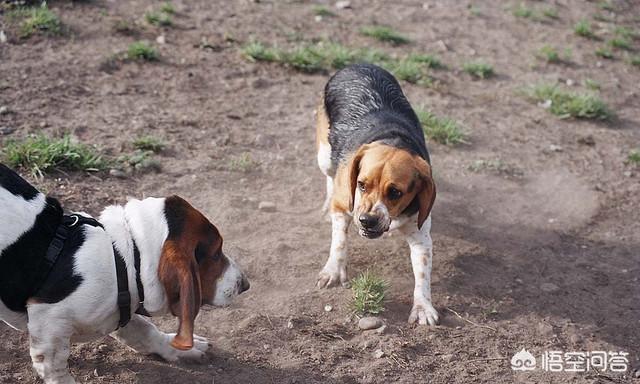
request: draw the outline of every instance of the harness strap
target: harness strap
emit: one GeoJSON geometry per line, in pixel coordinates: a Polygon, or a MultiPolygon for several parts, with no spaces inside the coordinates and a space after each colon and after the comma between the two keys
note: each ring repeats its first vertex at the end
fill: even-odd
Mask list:
{"type": "Polygon", "coordinates": [[[131,320],[131,296],[129,291],[127,271],[125,262],[122,256],[114,245],[113,248],[115,262],[118,293],[117,298],[117,304],[119,309],[120,315],[118,326],[118,328],[124,327],[131,320]]]}
{"type": "Polygon", "coordinates": [[[150,316],[144,307],[144,299],[145,301],[144,289],[141,278],[140,267],[141,262],[140,259],[140,252],[134,239],[132,237],[134,258],[134,263],[136,278],[136,284],[138,293],[139,301],[136,313],[145,316],[149,317],[150,316]]]}

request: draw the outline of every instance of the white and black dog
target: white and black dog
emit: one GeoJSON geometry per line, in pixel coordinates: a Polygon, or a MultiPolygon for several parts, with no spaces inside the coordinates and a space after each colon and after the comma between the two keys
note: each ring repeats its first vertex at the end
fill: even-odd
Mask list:
{"type": "Polygon", "coordinates": [[[59,201],[41,193],[12,170],[0,163],[0,319],[17,329],[29,331],[31,356],[34,368],[45,383],[75,383],[67,368],[71,340],[84,341],[109,334],[140,353],[154,353],[172,362],[180,358],[201,358],[208,347],[206,339],[193,335],[194,320],[202,304],[225,306],[236,295],[250,288],[248,281],[238,266],[222,252],[222,238],[216,227],[186,201],[177,196],[130,201],[124,206],[108,206],[97,221],[84,214],[65,215],[59,201]],[[177,334],[163,334],[139,312],[151,316],[170,313],[178,317],[180,322],[177,334]]]}

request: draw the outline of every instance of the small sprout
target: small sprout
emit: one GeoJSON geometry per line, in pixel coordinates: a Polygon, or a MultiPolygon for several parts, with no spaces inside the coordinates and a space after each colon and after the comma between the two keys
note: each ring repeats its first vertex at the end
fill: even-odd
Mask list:
{"type": "Polygon", "coordinates": [[[68,134],[61,138],[53,138],[43,135],[35,135],[20,141],[9,141],[4,149],[4,157],[11,166],[18,167],[23,167],[29,170],[33,176],[41,177],[48,172],[55,169],[73,171],[77,170],[88,171],[104,170],[108,165],[95,148],[75,141],[68,134]]]}
{"type": "Polygon", "coordinates": [[[175,14],[175,9],[173,5],[169,2],[165,2],[161,5],[160,10],[160,11],[166,14],[172,15],[175,14]]]}
{"type": "Polygon", "coordinates": [[[170,14],[163,12],[154,12],[150,11],[150,12],[145,13],[145,20],[150,24],[156,26],[163,26],[167,27],[173,25],[172,19],[170,14]]]}
{"type": "Polygon", "coordinates": [[[538,57],[543,59],[550,63],[557,63],[561,61],[560,56],[556,48],[546,45],[539,49],[537,56],[538,57]]]}
{"type": "Polygon", "coordinates": [[[417,83],[423,80],[429,79],[424,71],[424,66],[419,63],[407,60],[401,60],[396,63],[390,66],[389,69],[398,79],[406,81],[410,83],[417,83]]]}
{"type": "Polygon", "coordinates": [[[482,79],[488,78],[494,75],[494,70],[492,66],[488,64],[481,62],[472,62],[463,64],[463,70],[474,77],[482,79]]]}
{"type": "Polygon", "coordinates": [[[466,135],[464,132],[454,120],[446,117],[438,117],[429,111],[421,109],[416,109],[416,114],[425,134],[427,138],[441,144],[451,146],[462,143],[466,143],[466,135]]]}
{"type": "Polygon", "coordinates": [[[619,26],[614,29],[614,34],[617,36],[627,39],[635,39],[639,37],[639,34],[633,30],[624,26],[619,26]]]}
{"type": "Polygon", "coordinates": [[[526,91],[526,95],[532,100],[548,106],[550,112],[562,118],[567,118],[571,117],[581,119],[606,120],[613,118],[614,114],[605,103],[596,96],[591,94],[583,94],[564,91],[555,85],[542,84],[531,87],[526,91]]]}
{"type": "Polygon", "coordinates": [[[246,173],[257,167],[259,164],[259,162],[255,161],[247,151],[241,155],[233,158],[229,161],[229,169],[232,171],[238,171],[246,173]]]}
{"type": "Polygon", "coordinates": [[[116,21],[115,21],[113,25],[113,29],[114,31],[124,35],[134,35],[137,31],[135,25],[130,21],[126,19],[121,19],[116,21]]]}
{"type": "Polygon", "coordinates": [[[150,151],[154,153],[160,152],[164,149],[166,145],[164,141],[154,136],[147,135],[145,136],[139,137],[133,141],[133,146],[137,149],[145,151],[150,151]]]}
{"type": "Polygon", "coordinates": [[[313,12],[316,16],[327,17],[333,17],[337,16],[327,7],[322,5],[317,5],[313,7],[313,12]]]}
{"type": "Polygon", "coordinates": [[[595,54],[600,57],[607,59],[613,59],[614,57],[613,52],[607,47],[600,47],[595,50],[595,54]]]}
{"type": "Polygon", "coordinates": [[[544,8],[542,12],[545,17],[552,19],[557,19],[559,18],[559,14],[557,9],[556,8],[548,7],[546,8],[544,8]]]}
{"type": "Polygon", "coordinates": [[[640,55],[634,55],[636,56],[632,56],[629,60],[629,63],[634,66],[640,68],[640,55]]]}
{"type": "Polygon", "coordinates": [[[351,285],[353,294],[351,304],[353,312],[359,316],[363,316],[367,314],[377,315],[384,311],[384,302],[386,291],[388,287],[388,282],[367,270],[352,280],[351,285]]]}
{"type": "Polygon", "coordinates": [[[635,166],[640,166],[640,148],[638,148],[630,151],[627,157],[627,162],[635,166]]]}
{"type": "Polygon", "coordinates": [[[526,6],[523,2],[517,6],[517,7],[513,9],[513,15],[517,17],[524,18],[533,18],[534,16],[534,11],[526,6]]]}
{"type": "Polygon", "coordinates": [[[615,10],[614,6],[608,1],[600,1],[598,5],[601,9],[612,12],[615,10]]]}
{"type": "Polygon", "coordinates": [[[138,60],[153,61],[158,59],[158,55],[156,49],[151,46],[146,42],[142,41],[138,41],[129,45],[126,55],[126,58],[130,60],[138,60]]]}
{"type": "Polygon", "coordinates": [[[627,50],[631,50],[632,48],[630,39],[623,37],[616,37],[609,40],[608,43],[611,47],[619,49],[627,50]]]}
{"type": "Polygon", "coordinates": [[[437,69],[442,69],[447,67],[435,56],[428,54],[420,54],[412,53],[407,56],[406,60],[408,61],[425,64],[428,68],[437,69]]]}
{"type": "Polygon", "coordinates": [[[387,42],[396,45],[400,45],[409,43],[410,39],[393,30],[393,29],[387,26],[369,26],[361,29],[361,34],[365,36],[371,37],[383,42],[387,42]]]}
{"type": "Polygon", "coordinates": [[[278,61],[280,56],[275,48],[270,48],[259,42],[251,42],[242,49],[243,55],[247,58],[252,61],[267,61],[271,62],[278,61]]]}
{"type": "Polygon", "coordinates": [[[579,22],[575,24],[574,28],[574,32],[578,35],[584,37],[591,38],[595,38],[595,34],[593,32],[591,27],[591,23],[586,20],[580,20],[579,22]]]}
{"type": "Polygon", "coordinates": [[[590,79],[585,79],[584,82],[584,86],[589,89],[595,91],[600,90],[600,84],[594,80],[590,79]]]}
{"type": "Polygon", "coordinates": [[[50,35],[59,35],[62,31],[62,24],[57,15],[48,9],[46,2],[44,2],[38,7],[20,8],[7,12],[7,20],[20,20],[21,37],[26,38],[38,32],[50,35]]]}

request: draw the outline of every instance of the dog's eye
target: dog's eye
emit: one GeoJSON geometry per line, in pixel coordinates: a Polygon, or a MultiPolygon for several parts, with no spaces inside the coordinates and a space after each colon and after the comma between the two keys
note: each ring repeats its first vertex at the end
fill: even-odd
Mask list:
{"type": "Polygon", "coordinates": [[[387,194],[389,199],[392,200],[396,200],[402,197],[403,192],[399,190],[394,187],[390,187],[387,194]]]}
{"type": "Polygon", "coordinates": [[[358,188],[361,192],[365,192],[366,191],[366,187],[364,183],[365,182],[359,181],[358,180],[357,185],[358,188]]]}

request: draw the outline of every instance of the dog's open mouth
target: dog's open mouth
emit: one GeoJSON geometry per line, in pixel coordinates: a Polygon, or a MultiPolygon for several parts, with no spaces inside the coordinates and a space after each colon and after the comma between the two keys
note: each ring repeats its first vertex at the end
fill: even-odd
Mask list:
{"type": "Polygon", "coordinates": [[[370,239],[374,239],[378,238],[383,235],[384,231],[377,231],[365,229],[361,228],[358,233],[363,237],[370,239]]]}

